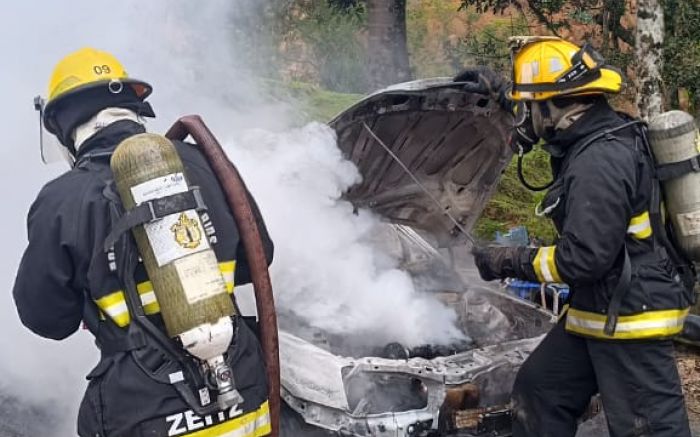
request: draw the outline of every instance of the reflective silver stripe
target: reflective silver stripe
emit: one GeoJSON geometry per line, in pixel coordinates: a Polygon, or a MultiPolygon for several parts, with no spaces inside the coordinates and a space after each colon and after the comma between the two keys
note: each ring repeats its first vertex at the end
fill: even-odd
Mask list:
{"type": "Polygon", "coordinates": [[[144,306],[158,301],[155,294],[153,291],[151,291],[141,295],[141,299],[142,303],[144,306]]]}
{"type": "Polygon", "coordinates": [[[610,336],[604,333],[606,315],[569,308],[566,317],[566,328],[568,332],[576,333],[596,338],[626,340],[648,338],[662,338],[676,335],[681,332],[686,317],[689,312],[689,308],[681,309],[654,310],[634,315],[620,316],[614,334],[610,336]]]}
{"type": "Polygon", "coordinates": [[[647,229],[651,226],[649,221],[635,225],[629,226],[627,232],[627,233],[632,234],[636,234],[641,232],[647,229]]]}
{"type": "Polygon", "coordinates": [[[551,272],[548,263],[548,259],[554,255],[549,253],[555,248],[552,246],[547,246],[540,249],[542,252],[540,259],[540,268],[543,276],[546,282],[556,282],[551,272]]]}
{"type": "Polygon", "coordinates": [[[256,424],[256,428],[259,428],[270,424],[271,422],[270,416],[269,413],[265,413],[265,414],[257,418],[255,424],[256,424]]]}
{"type": "Polygon", "coordinates": [[[128,313],[128,309],[127,305],[125,301],[120,302],[110,306],[103,309],[103,311],[107,313],[110,317],[115,318],[120,316],[124,314],[124,313],[128,313]]]}
{"type": "Polygon", "coordinates": [[[221,437],[250,437],[261,436],[264,435],[256,431],[270,424],[270,417],[269,413],[265,413],[259,417],[254,421],[245,424],[240,427],[230,431],[220,434],[211,434],[207,433],[206,435],[221,437]]]}
{"type": "MultiPolygon", "coordinates": [[[[127,326],[130,322],[130,317],[123,290],[117,290],[107,295],[95,300],[95,302],[103,313],[109,316],[118,326],[123,327],[127,326]]],[[[145,281],[137,284],[137,291],[140,296],[142,305],[146,314],[151,315],[159,313],[160,309],[151,281],[145,281]]],[[[219,267],[225,283],[228,294],[232,294],[234,290],[235,269],[236,261],[219,262],[219,267]]]]}
{"type": "MultiPolygon", "coordinates": [[[[224,417],[239,414],[238,416],[222,422],[216,425],[194,431],[184,434],[178,433],[178,437],[262,437],[271,433],[269,402],[265,401],[257,410],[240,415],[240,410],[235,411],[233,410],[227,413],[222,411],[217,414],[221,421],[224,417]]],[[[193,413],[189,411],[184,414],[193,413]]],[[[207,424],[211,426],[211,421],[207,424]]]]}
{"type": "MultiPolygon", "coordinates": [[[[649,320],[642,321],[628,322],[617,323],[616,327],[616,332],[631,332],[648,329],[671,328],[682,326],[684,322],[684,319],[672,318],[667,319],[649,320]]],[[[567,317],[567,321],[571,324],[584,328],[594,330],[603,331],[605,322],[601,321],[586,320],[569,314],[567,317]]]]}
{"type": "Polygon", "coordinates": [[[628,227],[627,233],[633,236],[638,239],[645,239],[651,236],[652,230],[649,213],[646,211],[632,218],[628,227]]]}

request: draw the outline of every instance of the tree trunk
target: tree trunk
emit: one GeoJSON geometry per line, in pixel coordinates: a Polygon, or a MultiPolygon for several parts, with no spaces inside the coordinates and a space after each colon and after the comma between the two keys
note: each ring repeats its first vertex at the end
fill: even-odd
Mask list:
{"type": "Polygon", "coordinates": [[[367,0],[368,32],[368,75],[371,86],[376,89],[381,88],[394,83],[407,81],[411,79],[406,37],[406,0],[367,0]]]}
{"type": "Polygon", "coordinates": [[[607,55],[609,46],[608,47],[609,38],[608,40],[610,26],[609,22],[610,14],[607,2],[603,2],[603,8],[602,15],[603,13],[602,24],[602,51],[604,55],[607,55]]]}
{"type": "Polygon", "coordinates": [[[690,112],[690,94],[687,88],[682,87],[677,90],[678,102],[679,109],[686,112],[690,112]]]}
{"type": "Polygon", "coordinates": [[[636,59],[637,93],[636,102],[640,117],[648,119],[663,111],[662,75],[663,59],[664,24],[663,10],[659,0],[638,0],[637,7],[636,45],[635,50],[636,59]]]}

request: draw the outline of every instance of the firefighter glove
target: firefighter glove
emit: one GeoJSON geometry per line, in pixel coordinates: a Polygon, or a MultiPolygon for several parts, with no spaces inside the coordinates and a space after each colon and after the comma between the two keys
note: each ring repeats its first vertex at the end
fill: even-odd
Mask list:
{"type": "Polygon", "coordinates": [[[494,99],[506,112],[513,113],[512,103],[506,98],[506,93],[509,88],[508,82],[498,73],[486,67],[473,67],[464,70],[454,77],[454,82],[464,82],[464,90],[487,95],[494,99]]]}
{"type": "Polygon", "coordinates": [[[488,281],[497,279],[516,278],[527,280],[532,279],[528,267],[532,262],[530,261],[532,249],[525,247],[485,247],[475,246],[472,250],[476,266],[482,279],[488,281]]]}

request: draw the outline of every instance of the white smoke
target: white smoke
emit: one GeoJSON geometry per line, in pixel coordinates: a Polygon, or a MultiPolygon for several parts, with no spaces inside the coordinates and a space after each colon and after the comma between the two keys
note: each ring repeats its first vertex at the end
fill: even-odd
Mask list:
{"type": "Polygon", "coordinates": [[[227,145],[233,160],[238,164],[267,221],[277,249],[272,275],[279,304],[307,315],[318,326],[336,332],[376,330],[406,344],[444,340],[458,335],[452,324],[455,316],[436,302],[419,296],[406,275],[385,262],[365,236],[377,219],[365,212],[353,216],[351,205],[338,199],[342,191],[359,179],[356,169],[341,157],[330,129],[316,124],[280,134],[289,124],[291,106],[268,100],[256,85],[255,77],[242,67],[247,61],[232,50],[231,18],[256,1],[209,0],[205,2],[166,0],[106,2],[79,0],[60,2],[29,0],[6,3],[3,9],[4,22],[0,37],[0,48],[5,60],[0,71],[0,125],[4,141],[0,150],[2,201],[0,224],[3,240],[0,272],[0,344],[0,393],[17,395],[30,402],[49,402],[66,421],[63,427],[54,431],[57,437],[74,436],[76,411],[87,382],[83,378],[99,358],[90,335],[83,329],[64,342],[39,339],[20,325],[10,293],[26,240],[26,214],[41,186],[67,169],[61,165],[43,166],[39,159],[37,114],[33,111],[31,99],[44,91],[54,64],[66,54],[86,45],[113,52],[127,67],[130,75],[150,82],[155,87],[151,101],[159,117],[148,126],[152,132],[162,132],[180,115],[199,112],[227,145]]]}
{"type": "Polygon", "coordinates": [[[463,337],[455,327],[455,314],[434,299],[417,291],[408,274],[396,268],[369,237],[380,220],[363,209],[354,215],[352,204],[340,199],[341,194],[361,179],[355,166],[341,156],[334,133],[327,125],[313,123],[305,127],[282,133],[274,133],[258,130],[247,132],[231,144],[228,151],[256,196],[276,246],[275,260],[272,267],[273,282],[278,306],[303,317],[313,325],[333,333],[367,333],[367,344],[382,345],[389,341],[399,341],[408,346],[430,343],[443,343],[463,337]]]}

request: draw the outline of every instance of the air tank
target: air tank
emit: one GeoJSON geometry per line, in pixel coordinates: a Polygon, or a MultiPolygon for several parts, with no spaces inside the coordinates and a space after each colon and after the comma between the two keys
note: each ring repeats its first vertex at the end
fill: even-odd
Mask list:
{"type": "MultiPolygon", "coordinates": [[[[133,228],[132,232],[153,288],[168,335],[173,338],[179,337],[184,349],[207,364],[219,389],[219,403],[222,408],[229,407],[243,401],[233,384],[232,374],[224,358],[233,338],[233,319],[235,309],[213,250],[209,244],[198,212],[192,209],[174,213],[133,228]]],[[[111,159],[111,166],[119,195],[127,212],[143,202],[189,191],[190,187],[181,159],[171,141],[157,134],[143,133],[128,138],[119,144],[111,159]]]]}
{"type": "MultiPolygon", "coordinates": [[[[662,181],[665,208],[672,223],[677,244],[688,258],[696,262],[700,261],[700,168],[680,176],[662,181]]],[[[682,162],[700,155],[700,135],[694,119],[691,115],[683,111],[673,110],[654,117],[649,124],[649,140],[657,165],[661,165],[682,162]]]]}

